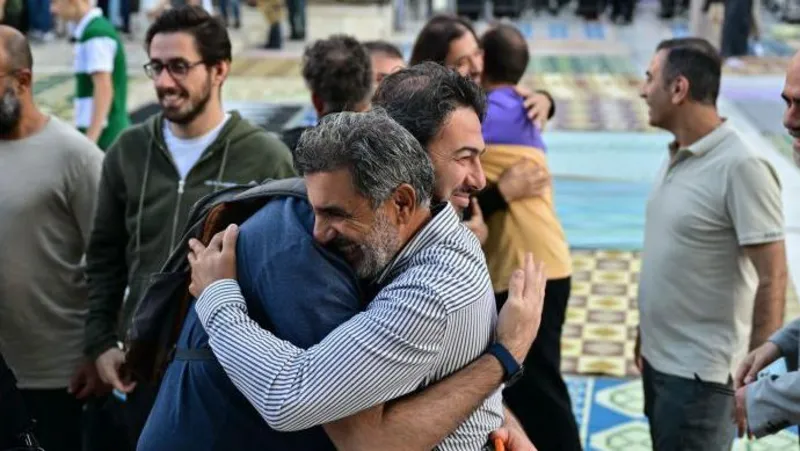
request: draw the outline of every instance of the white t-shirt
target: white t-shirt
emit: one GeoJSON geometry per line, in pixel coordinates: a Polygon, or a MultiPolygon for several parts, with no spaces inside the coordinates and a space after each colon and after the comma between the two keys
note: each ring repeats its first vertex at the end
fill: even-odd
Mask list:
{"type": "Polygon", "coordinates": [[[227,113],[224,120],[217,126],[204,135],[195,138],[187,139],[176,137],[172,132],[166,119],[163,124],[163,134],[167,148],[171,154],[181,179],[185,179],[188,173],[197,162],[204,151],[218,136],[220,132],[230,117],[227,113]]]}

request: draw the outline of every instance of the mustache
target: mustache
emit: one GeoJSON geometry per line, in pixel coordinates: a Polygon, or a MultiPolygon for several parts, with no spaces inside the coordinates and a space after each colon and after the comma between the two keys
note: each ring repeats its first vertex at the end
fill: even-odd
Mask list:
{"type": "Polygon", "coordinates": [[[461,195],[472,196],[477,194],[480,190],[475,187],[471,186],[461,186],[452,193],[456,195],[461,195]]]}
{"type": "Polygon", "coordinates": [[[184,97],[187,95],[185,91],[177,88],[162,88],[156,90],[157,95],[159,99],[169,95],[174,95],[184,97]]]}
{"type": "Polygon", "coordinates": [[[349,240],[342,237],[337,237],[327,243],[327,247],[331,249],[340,251],[347,248],[351,247],[355,247],[356,245],[355,243],[349,240]]]}

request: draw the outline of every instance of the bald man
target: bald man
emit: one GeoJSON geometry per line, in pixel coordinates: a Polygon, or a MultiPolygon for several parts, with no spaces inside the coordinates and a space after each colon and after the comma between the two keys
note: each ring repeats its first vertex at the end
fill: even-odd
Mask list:
{"type": "Polygon", "coordinates": [[[787,109],[784,116],[784,126],[793,138],[793,154],[795,163],[800,167],[800,51],[793,56],[787,71],[785,84],[782,96],[787,105],[787,109]]]}
{"type": "Polygon", "coordinates": [[[103,156],[97,146],[68,124],[41,112],[34,103],[33,93],[32,56],[27,40],[19,31],[7,26],[0,26],[0,170],[0,234],[4,241],[0,253],[0,351],[16,377],[19,390],[29,413],[36,421],[34,432],[45,450],[82,450],[84,404],[101,390],[93,364],[83,357],[83,333],[88,307],[88,296],[83,267],[83,252],[89,236],[103,156]]]}
{"type": "MultiPolygon", "coordinates": [[[[800,424],[800,374],[797,370],[798,358],[800,354],[800,319],[797,319],[776,333],[764,344],[749,354],[739,367],[735,378],[736,390],[736,420],[741,434],[745,432],[757,437],[773,434],[789,426],[800,424]],[[781,357],[785,357],[789,368],[795,370],[781,375],[768,375],[757,380],[758,373],[781,357]]],[[[793,154],[795,163],[800,167],[800,51],[793,58],[788,67],[782,96],[787,106],[784,118],[784,125],[793,139],[793,154]]]]}

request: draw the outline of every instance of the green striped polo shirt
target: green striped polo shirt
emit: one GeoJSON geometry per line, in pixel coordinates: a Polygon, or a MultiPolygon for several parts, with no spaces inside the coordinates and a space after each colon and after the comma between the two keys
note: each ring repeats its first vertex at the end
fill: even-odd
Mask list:
{"type": "Polygon", "coordinates": [[[102,14],[100,8],[94,8],[82,18],[75,28],[74,35],[76,39],[74,69],[76,80],[76,89],[74,99],[74,115],[75,125],[84,133],[91,124],[93,105],[94,86],[91,78],[93,73],[102,72],[111,73],[113,92],[112,104],[97,145],[102,149],[106,149],[129,124],[127,109],[127,85],[126,58],[123,44],[114,26],[102,14]]]}

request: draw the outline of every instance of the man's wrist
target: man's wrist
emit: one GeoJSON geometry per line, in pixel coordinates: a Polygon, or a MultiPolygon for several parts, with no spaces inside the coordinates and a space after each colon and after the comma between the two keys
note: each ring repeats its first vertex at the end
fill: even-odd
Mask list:
{"type": "Polygon", "coordinates": [[[215,311],[228,304],[239,304],[244,302],[238,282],[234,279],[220,279],[212,283],[205,288],[197,299],[195,305],[195,309],[202,324],[206,327],[215,311]]]}
{"type": "Polygon", "coordinates": [[[116,335],[113,335],[108,338],[91,345],[87,345],[85,349],[84,355],[92,361],[96,361],[100,356],[110,349],[118,347],[118,341],[116,335]]]}
{"type": "Polygon", "coordinates": [[[507,385],[513,384],[520,376],[523,370],[523,367],[518,358],[508,350],[506,346],[499,342],[496,342],[489,346],[486,352],[496,358],[503,368],[503,382],[507,385]]]}

